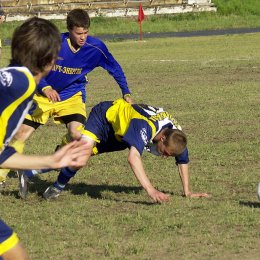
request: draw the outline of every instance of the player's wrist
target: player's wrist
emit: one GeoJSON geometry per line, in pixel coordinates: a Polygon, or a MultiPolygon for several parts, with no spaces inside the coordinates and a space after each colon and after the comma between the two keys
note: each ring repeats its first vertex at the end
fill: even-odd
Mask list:
{"type": "Polygon", "coordinates": [[[124,99],[131,98],[131,94],[129,92],[128,94],[124,94],[123,97],[124,99]]]}

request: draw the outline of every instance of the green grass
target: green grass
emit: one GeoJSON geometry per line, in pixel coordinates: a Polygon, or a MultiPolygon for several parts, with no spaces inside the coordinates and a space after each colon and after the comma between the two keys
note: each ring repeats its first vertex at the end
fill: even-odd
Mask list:
{"type": "MultiPolygon", "coordinates": [[[[70,183],[65,191],[56,201],[46,202],[40,197],[44,190],[56,179],[57,173],[53,172],[49,174],[39,176],[32,187],[29,199],[25,202],[17,198],[18,180],[10,177],[6,190],[0,197],[1,217],[15,229],[30,254],[31,259],[192,259],[258,259],[260,254],[260,222],[259,218],[260,204],[256,196],[256,186],[259,181],[259,162],[260,152],[259,143],[260,123],[259,95],[260,69],[259,34],[254,34],[207,37],[152,39],[143,41],[108,42],[108,47],[123,67],[136,102],[151,104],[163,107],[175,115],[189,137],[191,184],[193,191],[212,193],[211,199],[190,199],[181,197],[182,190],[176,167],[172,159],[161,159],[145,153],[143,159],[146,170],[153,184],[159,189],[171,194],[171,202],[160,205],[153,205],[146,194],[140,187],[129,168],[126,157],[128,151],[101,155],[92,158],[88,167],[82,169],[70,183]]],[[[101,100],[112,100],[120,96],[120,91],[115,82],[101,69],[97,69],[89,75],[87,111],[101,100]]],[[[28,142],[25,153],[52,153],[66,127],[54,125],[51,121],[47,125],[39,129],[28,142]]],[[[2,65],[7,64],[9,57],[9,47],[4,47],[2,65]]]]}

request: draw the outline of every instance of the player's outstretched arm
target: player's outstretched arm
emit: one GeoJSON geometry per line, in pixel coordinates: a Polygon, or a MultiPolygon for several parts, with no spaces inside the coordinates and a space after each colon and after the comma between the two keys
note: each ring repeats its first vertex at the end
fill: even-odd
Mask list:
{"type": "Polygon", "coordinates": [[[86,152],[87,146],[86,141],[82,140],[80,141],[74,141],[63,147],[56,152],[52,155],[44,156],[35,156],[27,155],[16,153],[11,156],[5,161],[0,165],[1,168],[18,169],[41,169],[54,168],[52,169],[67,167],[77,167],[79,168],[85,166],[87,159],[86,152]]]}
{"type": "Polygon", "coordinates": [[[159,191],[153,187],[144,170],[144,169],[140,154],[136,148],[132,146],[130,149],[128,157],[128,161],[132,170],[134,173],[136,177],[142,186],[146,191],[154,203],[155,202],[161,203],[169,200],[169,195],[159,191]]]}
{"type": "Polygon", "coordinates": [[[187,197],[193,197],[191,198],[200,197],[210,197],[210,195],[206,193],[194,193],[190,191],[189,184],[189,175],[188,164],[178,164],[178,168],[180,177],[182,182],[183,190],[183,195],[187,197]]]}

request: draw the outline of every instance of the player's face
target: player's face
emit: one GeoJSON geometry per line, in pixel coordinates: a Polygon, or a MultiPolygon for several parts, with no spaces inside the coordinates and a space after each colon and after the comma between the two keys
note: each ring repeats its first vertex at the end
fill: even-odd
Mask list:
{"type": "Polygon", "coordinates": [[[159,154],[164,157],[175,156],[173,149],[171,149],[171,147],[165,145],[165,144],[164,140],[160,140],[157,144],[157,150],[159,154]]]}
{"type": "Polygon", "coordinates": [[[82,27],[78,27],[74,26],[72,30],[68,31],[70,32],[70,39],[73,46],[73,47],[77,49],[77,48],[81,47],[85,44],[87,37],[88,33],[88,29],[82,27]]]}

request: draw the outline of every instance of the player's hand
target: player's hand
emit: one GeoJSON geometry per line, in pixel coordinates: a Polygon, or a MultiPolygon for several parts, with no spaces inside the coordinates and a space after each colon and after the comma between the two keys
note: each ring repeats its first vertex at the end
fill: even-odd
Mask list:
{"type": "Polygon", "coordinates": [[[125,96],[124,94],[124,100],[129,103],[132,104],[134,104],[134,101],[131,95],[130,94],[126,94],[125,96]]]}
{"type": "Polygon", "coordinates": [[[46,88],[48,89],[43,90],[44,95],[49,99],[49,101],[53,102],[53,103],[61,101],[60,97],[57,91],[51,88],[46,88]]]}
{"type": "Polygon", "coordinates": [[[206,193],[194,193],[190,192],[189,194],[185,195],[186,197],[195,198],[203,198],[201,197],[208,198],[212,196],[206,193]]]}
{"type": "Polygon", "coordinates": [[[87,159],[88,159],[87,154],[88,145],[86,141],[82,140],[78,141],[74,141],[64,146],[56,152],[54,153],[53,158],[54,164],[51,168],[56,168],[71,167],[80,168],[86,165],[87,159]]]}
{"type": "Polygon", "coordinates": [[[169,201],[170,196],[166,194],[155,189],[153,189],[148,191],[147,190],[148,194],[152,200],[152,201],[156,203],[160,203],[169,201]]]}

